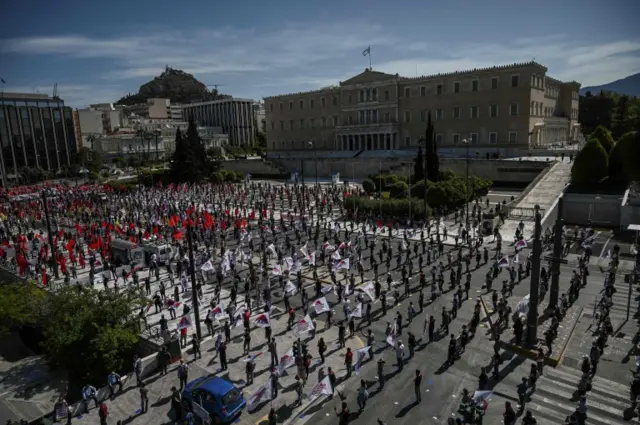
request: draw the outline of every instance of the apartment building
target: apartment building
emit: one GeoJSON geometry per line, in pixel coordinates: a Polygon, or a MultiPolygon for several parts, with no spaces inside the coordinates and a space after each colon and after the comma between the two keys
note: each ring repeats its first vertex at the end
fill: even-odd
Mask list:
{"type": "Polygon", "coordinates": [[[308,149],[313,148],[332,150],[390,150],[416,147],[424,134],[429,112],[434,122],[439,147],[455,151],[463,147],[463,140],[468,140],[480,151],[500,150],[505,147],[511,152],[577,140],[580,133],[578,118],[579,84],[575,82],[562,82],[547,76],[547,68],[535,62],[528,62],[501,66],[410,78],[365,69],[364,72],[334,86],[314,91],[282,95],[265,98],[267,140],[270,150],[308,149]]]}
{"type": "Polygon", "coordinates": [[[0,172],[5,188],[9,180],[15,179],[23,167],[40,168],[55,172],[71,166],[73,155],[77,152],[76,135],[73,114],[71,108],[64,105],[64,101],[57,97],[39,94],[11,93],[3,93],[0,97],[0,172]]]}
{"type": "Polygon", "coordinates": [[[199,126],[208,127],[221,127],[224,134],[228,134],[229,138],[229,143],[234,146],[255,146],[255,124],[253,108],[254,101],[250,99],[231,98],[230,97],[218,100],[186,104],[183,105],[183,115],[186,120],[193,119],[199,126]]]}

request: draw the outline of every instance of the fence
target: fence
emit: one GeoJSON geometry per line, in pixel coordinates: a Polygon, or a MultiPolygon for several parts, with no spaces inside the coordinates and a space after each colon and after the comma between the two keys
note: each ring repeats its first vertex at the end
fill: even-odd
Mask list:
{"type": "MultiPolygon", "coordinates": [[[[515,219],[530,220],[535,220],[535,208],[519,207],[512,207],[508,208],[507,215],[509,218],[515,219]]],[[[543,218],[545,214],[545,209],[540,208],[539,211],[543,218]]]]}

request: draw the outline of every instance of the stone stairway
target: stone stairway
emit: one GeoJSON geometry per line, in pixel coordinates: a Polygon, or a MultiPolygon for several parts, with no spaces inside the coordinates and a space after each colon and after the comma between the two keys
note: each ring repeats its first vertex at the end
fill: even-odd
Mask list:
{"type": "MultiPolygon", "coordinates": [[[[560,161],[555,163],[542,179],[517,203],[514,208],[533,208],[538,204],[543,211],[542,215],[551,208],[557,198],[569,182],[571,177],[571,170],[572,164],[560,161]]],[[[501,234],[505,240],[511,241],[517,227],[521,219],[507,219],[501,227],[501,234]]],[[[533,233],[533,221],[525,224],[525,235],[527,239],[531,237],[533,233]]]]}

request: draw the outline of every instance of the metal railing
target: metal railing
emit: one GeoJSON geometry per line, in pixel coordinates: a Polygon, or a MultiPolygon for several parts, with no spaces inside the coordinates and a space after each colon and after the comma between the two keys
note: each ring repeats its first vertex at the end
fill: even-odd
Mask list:
{"type": "MultiPolygon", "coordinates": [[[[535,219],[535,208],[521,207],[510,207],[507,211],[507,217],[514,219],[524,219],[531,220],[535,219]]],[[[542,217],[545,215],[545,209],[540,208],[539,211],[542,217]]]]}

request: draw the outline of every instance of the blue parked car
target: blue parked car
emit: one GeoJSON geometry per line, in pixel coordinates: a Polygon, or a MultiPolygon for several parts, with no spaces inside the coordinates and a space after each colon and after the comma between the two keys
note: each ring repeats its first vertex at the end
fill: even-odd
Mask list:
{"type": "Polygon", "coordinates": [[[246,405],[246,401],[244,397],[243,392],[230,382],[222,378],[215,376],[209,377],[201,377],[194,380],[187,384],[182,394],[183,398],[183,403],[187,409],[193,411],[193,403],[199,403],[210,416],[212,423],[218,424],[231,422],[235,417],[239,415],[246,405]]]}

